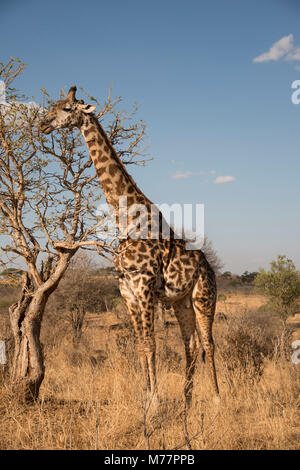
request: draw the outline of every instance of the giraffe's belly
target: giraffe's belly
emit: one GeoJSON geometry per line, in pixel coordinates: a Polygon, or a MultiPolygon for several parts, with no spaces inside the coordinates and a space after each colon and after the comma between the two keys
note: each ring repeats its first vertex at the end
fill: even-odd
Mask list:
{"type": "Polygon", "coordinates": [[[192,290],[195,284],[195,280],[193,276],[191,279],[186,278],[181,280],[181,282],[177,282],[176,279],[171,279],[166,276],[157,282],[157,288],[155,294],[158,299],[163,302],[168,303],[173,303],[187,296],[192,290]]]}
{"type": "Polygon", "coordinates": [[[192,292],[193,286],[191,286],[184,290],[182,288],[180,291],[176,289],[171,289],[167,288],[163,290],[156,291],[155,295],[157,299],[163,303],[170,304],[171,304],[175,303],[184,298],[190,293],[192,292]]]}

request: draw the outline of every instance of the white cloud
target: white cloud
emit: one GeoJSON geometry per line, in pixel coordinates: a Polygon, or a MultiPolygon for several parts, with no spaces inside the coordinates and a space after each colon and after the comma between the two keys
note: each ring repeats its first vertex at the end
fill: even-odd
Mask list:
{"type": "MultiPolygon", "coordinates": [[[[187,179],[194,176],[212,175],[216,175],[216,170],[210,170],[208,171],[198,171],[200,172],[187,171],[185,172],[177,171],[170,176],[174,179],[187,179]]],[[[214,184],[220,184],[229,183],[235,181],[235,177],[233,176],[219,176],[214,180],[214,184]]]]}
{"type": "Polygon", "coordinates": [[[290,61],[300,61],[300,46],[296,47],[286,56],[285,60],[290,61]]]}
{"type": "Polygon", "coordinates": [[[233,176],[219,176],[215,179],[214,183],[216,184],[220,184],[229,183],[235,181],[235,177],[233,176]]]}
{"type": "Polygon", "coordinates": [[[185,172],[176,171],[172,176],[173,179],[186,179],[192,176],[200,176],[205,174],[205,173],[201,171],[199,172],[193,172],[189,171],[185,172]]]}
{"type": "Polygon", "coordinates": [[[176,171],[173,175],[172,173],[172,178],[175,179],[186,179],[190,177],[191,176],[191,172],[188,172],[190,171],[184,173],[179,171],[176,171]]]}
{"type": "MultiPolygon", "coordinates": [[[[272,45],[268,52],[262,54],[254,58],[253,61],[259,63],[271,61],[277,61],[284,56],[290,52],[293,48],[293,34],[289,34],[289,35],[283,37],[272,45]]],[[[300,60],[298,59],[289,59],[292,60],[300,60]]]]}

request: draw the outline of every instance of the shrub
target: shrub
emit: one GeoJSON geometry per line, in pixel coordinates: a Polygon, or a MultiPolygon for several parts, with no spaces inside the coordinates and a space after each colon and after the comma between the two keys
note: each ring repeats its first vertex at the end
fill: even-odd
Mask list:
{"type": "Polygon", "coordinates": [[[235,379],[238,383],[242,380],[245,380],[252,384],[261,377],[265,366],[265,358],[273,356],[274,344],[273,337],[268,335],[262,328],[255,326],[249,321],[244,321],[234,325],[232,320],[229,324],[227,332],[224,336],[221,345],[221,353],[224,366],[225,377],[232,385],[235,379]]]}
{"type": "Polygon", "coordinates": [[[272,261],[270,264],[270,269],[268,272],[263,269],[260,270],[255,279],[254,283],[257,290],[269,298],[269,304],[279,316],[284,324],[289,316],[295,314],[298,308],[298,298],[300,295],[300,273],[297,271],[293,262],[285,256],[279,255],[276,261],[272,261]]]}

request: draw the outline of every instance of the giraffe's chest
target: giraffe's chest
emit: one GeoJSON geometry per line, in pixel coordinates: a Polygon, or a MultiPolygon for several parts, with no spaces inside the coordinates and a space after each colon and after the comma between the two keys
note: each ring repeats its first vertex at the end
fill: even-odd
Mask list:
{"type": "Polygon", "coordinates": [[[134,240],[128,239],[120,245],[117,253],[114,258],[115,267],[118,272],[123,274],[138,273],[147,273],[150,275],[154,275],[159,271],[160,259],[160,249],[159,244],[154,242],[151,240],[134,240]]]}

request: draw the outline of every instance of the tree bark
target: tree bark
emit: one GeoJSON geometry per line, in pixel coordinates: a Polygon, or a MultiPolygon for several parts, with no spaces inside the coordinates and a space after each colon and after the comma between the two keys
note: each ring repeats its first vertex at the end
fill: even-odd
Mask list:
{"type": "Polygon", "coordinates": [[[42,349],[40,341],[40,333],[41,323],[47,299],[47,295],[44,293],[34,292],[32,282],[27,272],[26,274],[22,290],[22,296],[18,303],[12,305],[9,310],[12,329],[14,338],[15,346],[11,376],[14,391],[16,392],[21,400],[30,401],[34,400],[38,397],[40,386],[44,377],[44,367],[42,349]]]}
{"type": "Polygon", "coordinates": [[[45,370],[43,352],[40,337],[41,324],[47,301],[50,295],[57,287],[70,261],[72,253],[61,258],[55,270],[43,284],[37,288],[34,287],[32,279],[28,273],[25,273],[22,289],[22,295],[19,301],[9,308],[10,320],[14,338],[15,347],[11,375],[13,389],[20,401],[32,402],[38,398],[40,387],[44,378],[45,370]]]}

